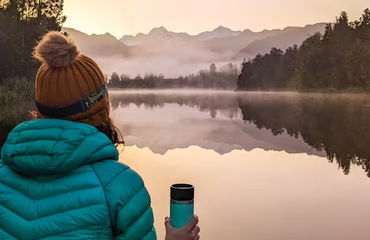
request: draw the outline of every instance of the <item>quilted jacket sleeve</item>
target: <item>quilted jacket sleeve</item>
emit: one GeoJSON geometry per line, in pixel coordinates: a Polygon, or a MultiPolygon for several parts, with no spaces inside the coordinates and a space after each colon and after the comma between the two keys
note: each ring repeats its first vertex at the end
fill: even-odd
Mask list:
{"type": "Polygon", "coordinates": [[[137,239],[150,240],[157,239],[153,225],[153,213],[150,204],[150,197],[146,189],[140,176],[130,169],[128,169],[120,174],[117,179],[122,185],[125,181],[132,182],[130,181],[137,182],[136,186],[132,188],[130,192],[121,196],[120,201],[116,204],[115,215],[115,221],[114,232],[116,235],[114,239],[117,240],[132,240],[137,239]]]}
{"type": "Polygon", "coordinates": [[[153,224],[154,220],[149,193],[145,187],[142,179],[136,172],[124,165],[118,163],[115,163],[114,169],[104,169],[110,173],[110,180],[106,180],[104,186],[107,202],[111,217],[111,222],[113,230],[113,239],[118,240],[156,240],[156,233],[153,224]],[[117,169],[117,164],[119,165],[119,172],[117,169]]]}

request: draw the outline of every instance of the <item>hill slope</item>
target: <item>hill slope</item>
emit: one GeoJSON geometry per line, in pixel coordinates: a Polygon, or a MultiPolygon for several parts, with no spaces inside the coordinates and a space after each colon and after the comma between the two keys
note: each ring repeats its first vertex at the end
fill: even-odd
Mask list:
{"type": "Polygon", "coordinates": [[[249,58],[253,58],[256,54],[264,54],[270,52],[271,48],[274,47],[284,50],[291,46],[295,44],[299,46],[308,37],[318,32],[322,33],[324,32],[326,23],[318,23],[311,25],[307,25],[304,27],[288,27],[284,29],[279,33],[275,35],[265,38],[253,41],[240,51],[234,58],[239,60],[245,57],[249,58]]]}
{"type": "Polygon", "coordinates": [[[115,37],[108,33],[99,35],[95,34],[89,35],[77,30],[70,28],[62,28],[62,31],[67,32],[77,45],[82,52],[93,57],[112,56],[128,56],[130,51],[129,47],[124,44],[115,38],[115,37]]]}

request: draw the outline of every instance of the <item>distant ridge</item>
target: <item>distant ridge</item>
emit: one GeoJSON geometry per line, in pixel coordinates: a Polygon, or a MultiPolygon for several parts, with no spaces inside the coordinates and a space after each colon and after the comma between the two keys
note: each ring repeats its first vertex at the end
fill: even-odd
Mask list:
{"type": "Polygon", "coordinates": [[[233,59],[240,59],[244,57],[250,56],[254,56],[258,54],[264,54],[270,52],[272,47],[281,48],[279,49],[285,50],[289,47],[293,46],[295,44],[300,46],[305,39],[317,32],[324,33],[326,23],[315,23],[317,24],[307,25],[304,28],[300,27],[287,27],[282,30],[278,33],[272,36],[254,41],[240,51],[233,59]]]}
{"type": "Polygon", "coordinates": [[[149,33],[139,33],[134,36],[130,35],[125,35],[120,40],[108,33],[104,34],[93,34],[89,35],[77,30],[70,28],[63,28],[63,30],[69,33],[81,50],[84,53],[96,59],[108,75],[113,72],[124,73],[134,77],[139,74],[153,73],[173,77],[195,73],[202,69],[208,69],[211,63],[222,65],[229,63],[233,63],[240,65],[244,58],[252,59],[257,54],[263,54],[270,51],[273,46],[285,50],[286,48],[295,44],[300,45],[304,39],[317,32],[323,32],[325,28],[326,23],[318,23],[299,27],[288,27],[281,29],[266,30],[255,32],[248,29],[235,31],[223,26],[219,26],[211,31],[207,31],[194,35],[183,32],[173,32],[168,30],[163,26],[153,28],[149,33]]]}
{"type": "Polygon", "coordinates": [[[119,40],[129,46],[136,45],[140,44],[147,39],[153,37],[154,35],[158,37],[180,39],[185,39],[185,38],[198,40],[203,41],[210,40],[218,38],[223,38],[233,36],[237,36],[243,32],[241,31],[234,31],[224,26],[220,26],[211,31],[202,32],[196,35],[191,35],[187,33],[183,32],[176,32],[168,31],[165,27],[161,26],[152,29],[148,34],[139,33],[135,35],[125,35],[119,40]]]}
{"type": "Polygon", "coordinates": [[[70,35],[77,45],[81,51],[89,55],[96,56],[111,56],[115,55],[128,56],[129,54],[129,47],[117,40],[114,36],[109,33],[101,34],[93,34],[89,35],[80,31],[76,30],[72,28],[62,28],[62,31],[66,32],[70,35]]]}

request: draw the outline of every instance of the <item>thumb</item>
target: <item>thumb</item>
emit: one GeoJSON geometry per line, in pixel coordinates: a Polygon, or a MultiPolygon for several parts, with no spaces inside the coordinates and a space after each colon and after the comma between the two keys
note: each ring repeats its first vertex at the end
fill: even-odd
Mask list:
{"type": "Polygon", "coordinates": [[[171,222],[170,223],[170,218],[168,217],[165,218],[165,224],[164,222],[166,230],[168,230],[172,228],[173,228],[171,222]]]}

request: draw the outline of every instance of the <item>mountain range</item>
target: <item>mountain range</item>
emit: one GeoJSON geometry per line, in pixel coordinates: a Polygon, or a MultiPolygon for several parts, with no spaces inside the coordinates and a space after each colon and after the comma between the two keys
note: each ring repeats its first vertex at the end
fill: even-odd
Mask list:
{"type": "Polygon", "coordinates": [[[175,32],[169,31],[164,27],[153,28],[148,34],[140,33],[136,35],[124,35],[121,39],[117,39],[112,35],[108,33],[104,34],[95,34],[89,35],[71,28],[63,28],[62,30],[68,33],[74,40],[82,52],[94,58],[101,66],[104,72],[108,75],[114,72],[122,73],[134,77],[138,74],[144,74],[148,73],[161,74],[170,77],[194,73],[206,68],[213,63],[217,65],[225,64],[230,62],[240,64],[244,58],[251,59],[258,54],[264,54],[270,51],[273,46],[283,50],[295,44],[299,45],[309,36],[317,32],[323,33],[325,28],[326,23],[316,23],[318,24],[307,25],[303,27],[287,27],[283,29],[264,30],[259,32],[254,32],[248,29],[235,31],[225,27],[220,26],[211,31],[202,32],[196,35],[191,35],[184,32],[175,32]]]}

